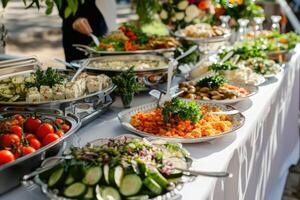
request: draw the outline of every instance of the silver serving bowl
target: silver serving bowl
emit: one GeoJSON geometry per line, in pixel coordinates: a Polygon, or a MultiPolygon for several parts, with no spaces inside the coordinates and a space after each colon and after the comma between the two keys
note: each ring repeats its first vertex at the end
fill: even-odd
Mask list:
{"type": "Polygon", "coordinates": [[[294,50],[282,50],[278,51],[274,51],[266,52],[269,59],[271,59],[279,63],[284,63],[289,62],[289,61],[294,53],[295,53],[294,50]]]}
{"type": "Polygon", "coordinates": [[[229,41],[231,37],[231,33],[228,33],[222,36],[217,36],[209,38],[202,38],[192,37],[188,37],[184,35],[179,31],[176,31],[174,34],[176,37],[181,38],[185,40],[194,42],[199,45],[199,47],[200,51],[205,52],[214,52],[218,51],[221,47],[225,46],[229,41]]]}
{"type": "MultiPolygon", "coordinates": [[[[245,121],[245,116],[240,113],[233,115],[231,115],[232,119],[233,127],[231,130],[218,135],[206,137],[192,138],[183,138],[169,137],[151,134],[151,133],[144,132],[137,129],[133,126],[131,124],[131,117],[137,113],[140,112],[145,112],[150,111],[157,108],[157,103],[149,103],[151,104],[147,104],[136,107],[120,112],[118,115],[119,120],[122,126],[126,129],[136,134],[144,137],[148,137],[166,140],[171,142],[184,143],[199,143],[208,141],[220,138],[237,130],[242,127],[245,121]]],[[[225,111],[236,110],[232,107],[227,105],[222,105],[211,103],[202,103],[198,102],[199,107],[200,106],[204,105],[208,105],[211,107],[218,107],[222,110],[225,111]]]]}
{"type": "MultiPolygon", "coordinates": [[[[66,145],[66,143],[75,132],[80,128],[81,122],[77,117],[72,115],[68,116],[64,116],[59,114],[55,111],[51,110],[45,110],[44,109],[45,113],[39,113],[46,117],[53,118],[60,118],[66,121],[70,125],[70,129],[63,137],[58,140],[53,142],[30,154],[17,159],[13,162],[0,166],[0,195],[15,187],[19,185],[22,177],[32,171],[41,164],[42,161],[47,157],[56,155],[62,150],[63,150],[66,145]]],[[[37,110],[32,109],[32,111],[7,111],[1,112],[1,116],[4,117],[2,120],[15,114],[21,114],[26,116],[34,114],[37,110]]]]}
{"type": "MultiPolygon", "coordinates": [[[[195,180],[195,176],[188,175],[184,175],[181,179],[175,186],[172,190],[164,194],[151,199],[152,200],[175,200],[181,197],[179,193],[185,183],[191,182],[195,180]]],[[[33,185],[38,185],[41,189],[43,194],[45,194],[49,199],[56,200],[70,200],[70,199],[60,196],[56,193],[58,192],[49,188],[48,188],[47,184],[42,181],[38,175],[34,176],[33,181],[28,180],[24,182],[24,183],[27,187],[33,185]]],[[[142,138],[134,135],[129,134],[125,134],[117,137],[111,138],[104,138],[98,139],[88,143],[88,145],[93,146],[100,146],[106,144],[111,140],[121,139],[126,138],[137,138],[142,140],[142,138]]],[[[38,170],[45,168],[49,168],[48,163],[50,164],[50,169],[55,166],[56,166],[56,164],[61,162],[64,158],[62,157],[53,157],[46,160],[44,161],[41,166],[38,170]]],[[[165,140],[155,140],[150,138],[148,139],[147,137],[147,140],[153,143],[157,142],[157,144],[166,143],[170,143],[169,141],[165,140]]],[[[193,161],[191,157],[186,157],[187,165],[189,169],[192,165],[193,161]]]]}

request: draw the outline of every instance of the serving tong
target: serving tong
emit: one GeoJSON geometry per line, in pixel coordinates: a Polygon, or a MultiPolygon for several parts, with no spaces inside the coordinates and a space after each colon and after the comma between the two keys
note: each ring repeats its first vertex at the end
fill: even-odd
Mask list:
{"type": "Polygon", "coordinates": [[[173,74],[174,68],[178,65],[178,61],[183,58],[187,56],[199,48],[197,47],[199,46],[195,45],[188,50],[176,58],[174,59],[171,58],[168,65],[168,73],[167,78],[168,76],[167,83],[167,88],[166,92],[161,91],[157,90],[152,90],[148,93],[152,96],[153,96],[158,99],[158,106],[162,104],[167,101],[168,101],[182,93],[181,91],[177,93],[173,94],[171,94],[171,89],[172,91],[171,85],[173,74]]]}

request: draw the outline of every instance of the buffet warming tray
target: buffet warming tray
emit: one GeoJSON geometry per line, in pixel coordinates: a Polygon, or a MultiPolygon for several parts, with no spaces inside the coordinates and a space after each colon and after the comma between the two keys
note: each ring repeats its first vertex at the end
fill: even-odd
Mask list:
{"type": "Polygon", "coordinates": [[[48,109],[43,109],[37,110],[29,107],[25,110],[17,108],[8,110],[4,108],[1,112],[1,119],[0,121],[6,118],[15,114],[21,114],[27,116],[37,112],[45,117],[54,118],[60,118],[66,121],[70,124],[71,128],[63,137],[40,149],[30,154],[20,158],[13,162],[0,166],[0,195],[15,187],[19,185],[22,177],[37,168],[46,157],[53,156],[62,153],[65,147],[66,147],[66,143],[74,134],[80,127],[81,124],[79,118],[74,115],[67,115],[69,116],[61,115],[60,111],[48,109]]]}
{"type": "MultiPolygon", "coordinates": [[[[79,117],[83,125],[85,125],[107,110],[107,108],[114,102],[110,95],[116,87],[113,83],[111,85],[103,90],[73,99],[55,100],[51,101],[31,102],[6,102],[0,101],[0,107],[6,107],[7,111],[16,107],[24,107],[22,108],[31,107],[48,108],[53,109],[57,109],[62,111],[65,116],[70,113],[79,117]]],[[[42,64],[37,61],[28,63],[27,61],[20,63],[18,58],[17,62],[11,61],[9,65],[4,68],[1,61],[0,64],[0,80],[6,78],[11,77],[17,75],[28,75],[34,71],[34,69],[41,68],[42,64]],[[8,69],[13,68],[18,69],[17,72],[10,73],[12,71],[8,69]],[[32,69],[28,70],[22,71],[23,67],[26,67],[26,69],[32,69]],[[1,73],[2,70],[9,73],[1,73]]],[[[58,70],[68,76],[72,76],[75,72],[71,70],[58,70]]]]}
{"type": "MultiPolygon", "coordinates": [[[[147,69],[139,69],[135,70],[136,77],[139,83],[140,83],[144,86],[150,87],[155,86],[159,84],[165,83],[167,80],[167,73],[168,69],[169,59],[163,56],[159,55],[145,54],[147,55],[137,54],[135,55],[126,55],[104,56],[84,59],[77,61],[75,61],[75,63],[86,66],[85,70],[95,73],[103,73],[109,76],[114,76],[126,70],[122,69],[110,69],[105,67],[101,68],[95,66],[94,63],[97,62],[115,61],[117,60],[128,61],[140,60],[138,61],[149,60],[158,60],[162,61],[166,63],[166,65],[158,67],[147,69]]],[[[79,67],[76,65],[74,65],[74,67],[79,67]]]]}

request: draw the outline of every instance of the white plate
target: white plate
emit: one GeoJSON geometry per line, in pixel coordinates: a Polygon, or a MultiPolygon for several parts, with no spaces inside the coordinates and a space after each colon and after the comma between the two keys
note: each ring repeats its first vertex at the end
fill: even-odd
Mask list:
{"type": "MultiPolygon", "coordinates": [[[[191,138],[186,138],[170,137],[155,135],[151,133],[144,132],[137,129],[130,124],[131,118],[134,115],[139,112],[147,112],[152,110],[156,108],[158,104],[154,103],[150,103],[133,108],[123,111],[118,114],[118,117],[122,126],[126,129],[138,135],[145,137],[155,138],[162,139],[172,142],[185,143],[199,143],[208,141],[223,137],[224,136],[237,130],[242,127],[245,121],[245,117],[240,113],[233,115],[231,115],[232,119],[233,127],[230,131],[225,132],[219,135],[211,136],[207,137],[191,138]]],[[[207,105],[217,107],[224,111],[235,110],[233,107],[226,105],[219,105],[211,103],[198,103],[199,106],[203,105],[207,105]]]]}

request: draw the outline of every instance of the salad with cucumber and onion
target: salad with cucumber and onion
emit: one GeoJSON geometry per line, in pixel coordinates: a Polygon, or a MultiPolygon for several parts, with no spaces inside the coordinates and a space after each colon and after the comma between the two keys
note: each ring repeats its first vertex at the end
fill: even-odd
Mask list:
{"type": "Polygon", "coordinates": [[[79,148],[71,148],[71,154],[72,159],[66,159],[61,162],[51,169],[39,175],[40,180],[47,185],[50,191],[54,191],[58,196],[70,199],[77,199],[118,200],[124,199],[133,200],[139,200],[150,199],[166,193],[171,190],[175,189],[177,182],[182,178],[183,174],[178,168],[183,169],[190,167],[188,152],[178,144],[169,143],[159,140],[149,142],[145,139],[122,137],[117,139],[111,140],[100,146],[93,146],[89,145],[79,148]]]}

